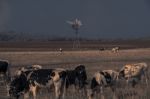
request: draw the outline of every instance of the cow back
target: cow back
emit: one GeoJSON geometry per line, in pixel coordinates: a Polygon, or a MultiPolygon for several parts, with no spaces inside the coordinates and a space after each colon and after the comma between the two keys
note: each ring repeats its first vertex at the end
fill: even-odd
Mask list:
{"type": "Polygon", "coordinates": [[[8,62],[6,61],[0,61],[0,73],[6,73],[8,68],[8,62]]]}
{"type": "Polygon", "coordinates": [[[52,74],[53,69],[41,69],[33,71],[29,79],[30,81],[31,82],[35,84],[35,82],[41,85],[46,85],[47,84],[50,79],[51,81],[51,72],[52,74]]]}

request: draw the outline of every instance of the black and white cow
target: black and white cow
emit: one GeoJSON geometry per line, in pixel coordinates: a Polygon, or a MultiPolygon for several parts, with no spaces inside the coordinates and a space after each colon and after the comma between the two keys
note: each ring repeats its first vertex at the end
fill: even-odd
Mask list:
{"type": "Polygon", "coordinates": [[[56,98],[58,99],[59,98],[63,95],[64,84],[66,75],[66,71],[63,69],[38,69],[40,70],[27,71],[23,72],[12,81],[10,85],[10,89],[9,91],[10,95],[15,97],[18,98],[22,93],[24,96],[24,98],[27,98],[29,93],[31,92],[33,96],[34,99],[36,99],[37,93],[37,89],[40,88],[45,87],[49,87],[50,89],[50,86],[54,85],[55,89],[56,98]]]}
{"type": "Polygon", "coordinates": [[[87,81],[87,76],[85,66],[84,65],[80,65],[78,66],[73,70],[67,70],[66,73],[67,73],[66,80],[66,87],[67,89],[70,85],[74,85],[76,89],[77,88],[82,89],[84,86],[85,88],[86,83],[87,85],[86,79],[87,81]]]}
{"type": "Polygon", "coordinates": [[[10,97],[16,97],[14,98],[19,99],[19,97],[20,95],[29,91],[29,83],[25,74],[20,74],[20,75],[16,77],[16,78],[12,80],[9,87],[11,87],[9,89],[9,93],[10,97]]]}
{"type": "Polygon", "coordinates": [[[104,70],[96,73],[95,74],[91,81],[91,87],[88,93],[88,98],[91,99],[93,98],[91,97],[93,97],[95,93],[101,92],[102,95],[105,87],[110,87],[111,88],[113,92],[115,92],[116,86],[118,79],[118,74],[119,76],[118,72],[111,70],[104,70]]]}

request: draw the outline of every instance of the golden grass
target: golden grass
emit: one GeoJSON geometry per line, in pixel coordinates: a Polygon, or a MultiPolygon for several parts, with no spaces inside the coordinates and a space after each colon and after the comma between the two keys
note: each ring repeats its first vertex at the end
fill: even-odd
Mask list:
{"type": "MultiPolygon", "coordinates": [[[[62,53],[60,53],[56,51],[36,51],[8,52],[0,52],[0,59],[8,60],[10,62],[11,66],[10,67],[11,73],[13,76],[13,73],[16,68],[17,67],[34,64],[38,64],[43,65],[43,68],[51,68],[60,67],[72,69],[73,68],[77,65],[80,64],[84,64],[86,67],[87,72],[88,76],[89,83],[93,75],[96,71],[99,71],[105,69],[111,69],[118,70],[124,65],[129,63],[146,62],[149,66],[150,64],[150,49],[135,49],[133,50],[121,50],[117,53],[112,53],[112,52],[108,50],[100,52],[96,50],[82,51],[65,51],[62,53]]],[[[126,86],[126,89],[122,88],[118,89],[117,94],[118,92],[118,99],[150,99],[150,92],[149,88],[150,87],[146,88],[145,84],[140,84],[137,88],[133,89],[127,88],[126,86]],[[134,95],[130,94],[133,92],[134,95]]],[[[71,92],[67,96],[66,98],[69,99],[84,99],[86,98],[84,95],[84,97],[78,94],[75,94],[71,92]]],[[[39,95],[40,99],[53,99],[53,97],[52,93],[46,93],[47,96],[39,95]]],[[[112,94],[110,90],[108,88],[105,93],[106,99],[112,99],[112,94]]]]}

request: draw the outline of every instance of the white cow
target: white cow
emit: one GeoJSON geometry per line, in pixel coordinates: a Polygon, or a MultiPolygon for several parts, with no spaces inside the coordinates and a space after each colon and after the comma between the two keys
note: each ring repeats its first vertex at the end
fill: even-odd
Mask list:
{"type": "Polygon", "coordinates": [[[114,47],[113,49],[112,47],[112,52],[115,53],[117,53],[118,52],[120,48],[118,47],[114,47]]]}
{"type": "Polygon", "coordinates": [[[147,82],[148,78],[148,65],[145,63],[137,63],[135,64],[127,64],[124,66],[122,68],[119,73],[119,79],[121,77],[126,79],[127,83],[131,82],[132,86],[134,87],[137,83],[140,79],[141,81],[141,77],[144,76],[146,81],[147,86],[148,84],[148,80],[147,82]]]}

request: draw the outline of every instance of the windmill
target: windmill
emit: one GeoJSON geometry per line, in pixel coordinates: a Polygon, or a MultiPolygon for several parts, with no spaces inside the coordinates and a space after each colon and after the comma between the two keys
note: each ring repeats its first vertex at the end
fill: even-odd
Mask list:
{"type": "Polygon", "coordinates": [[[75,21],[67,21],[67,23],[71,25],[72,29],[75,30],[75,38],[73,42],[73,48],[79,48],[80,47],[79,34],[79,29],[82,25],[81,21],[77,19],[73,20],[75,21]]]}

